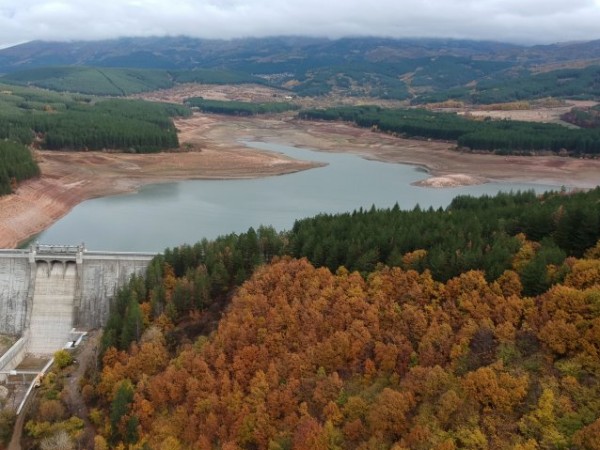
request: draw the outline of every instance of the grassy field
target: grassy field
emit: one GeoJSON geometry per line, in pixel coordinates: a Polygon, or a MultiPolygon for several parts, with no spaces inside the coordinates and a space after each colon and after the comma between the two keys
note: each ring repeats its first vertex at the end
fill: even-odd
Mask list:
{"type": "Polygon", "coordinates": [[[214,84],[263,83],[261,79],[246,74],[224,70],[203,70],[171,71],[156,69],[97,68],[93,67],[49,67],[47,68],[38,68],[11,73],[4,76],[0,80],[7,83],[25,86],[35,86],[59,92],[75,92],[85,94],[104,96],[122,96],[168,88],[177,83],[185,83],[190,82],[214,84]]]}

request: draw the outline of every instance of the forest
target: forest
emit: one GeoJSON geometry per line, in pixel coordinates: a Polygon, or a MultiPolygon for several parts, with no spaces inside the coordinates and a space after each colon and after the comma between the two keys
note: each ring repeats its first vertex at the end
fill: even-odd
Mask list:
{"type": "Polygon", "coordinates": [[[299,118],[313,120],[340,120],[352,122],[359,126],[404,136],[456,141],[458,146],[473,150],[493,152],[499,154],[513,154],[530,155],[540,152],[567,153],[575,156],[600,154],[600,129],[570,129],[558,124],[527,122],[510,120],[475,119],[451,113],[434,112],[423,109],[386,109],[375,106],[358,106],[305,110],[299,112],[299,118]]]}
{"type": "Polygon", "coordinates": [[[561,120],[568,122],[583,128],[600,128],[600,106],[592,107],[576,107],[567,113],[561,116],[561,120]]]}
{"type": "Polygon", "coordinates": [[[595,99],[600,95],[600,66],[592,65],[584,68],[573,68],[556,70],[538,73],[531,73],[521,70],[508,77],[492,77],[478,81],[475,87],[450,87],[446,90],[421,94],[411,101],[415,104],[420,104],[440,102],[451,99],[463,101],[474,104],[483,104],[502,103],[515,101],[541,99],[548,97],[578,99],[582,100],[595,99]]]}
{"type": "MultiPolygon", "coordinates": [[[[97,370],[89,371],[80,388],[91,409],[89,417],[96,430],[93,448],[213,449],[528,449],[551,448],[596,449],[600,432],[600,241],[600,190],[583,193],[509,194],[481,198],[459,197],[445,210],[369,210],[334,216],[325,215],[300,221],[289,232],[279,233],[268,227],[166,250],[151,263],[145,277],[137,277],[117,293],[102,340],[97,370]],[[454,274],[435,269],[441,251],[448,262],[470,254],[454,274]],[[341,263],[321,259],[339,245],[355,256],[341,263]],[[417,242],[401,242],[406,232],[417,242]],[[457,234],[458,224],[464,225],[464,234],[457,234]],[[323,251],[313,251],[323,241],[323,251]],[[385,256],[395,246],[394,257],[385,256]],[[531,281],[541,277],[543,286],[531,281]]],[[[82,425],[69,416],[59,393],[65,372],[56,372],[40,392],[38,408],[26,428],[32,443],[61,433],[73,441],[81,438],[82,425]]]]}
{"type": "Polygon", "coordinates": [[[0,196],[12,193],[18,182],[34,177],[39,176],[40,172],[39,168],[33,157],[31,150],[27,147],[21,144],[5,140],[0,140],[0,196]]]}
{"type": "Polygon", "coordinates": [[[414,58],[390,63],[356,62],[349,63],[342,58],[330,56],[325,62],[318,56],[307,56],[306,60],[294,59],[288,62],[246,61],[229,61],[228,67],[218,66],[209,68],[179,69],[164,67],[160,61],[154,61],[154,67],[147,67],[149,54],[144,54],[130,55],[125,62],[114,57],[110,62],[102,62],[107,67],[55,66],[30,68],[5,74],[0,80],[6,83],[26,86],[32,85],[56,91],[64,91],[103,96],[122,96],[171,87],[178,83],[237,84],[243,83],[268,84],[291,91],[300,96],[319,96],[329,94],[332,90],[341,91],[350,96],[361,96],[366,95],[370,97],[401,100],[411,98],[408,85],[401,75],[414,72],[411,77],[411,86],[417,89],[433,90],[438,91],[463,85],[475,79],[488,76],[510,66],[507,62],[482,61],[448,56],[433,59],[427,58],[414,58]],[[290,89],[285,84],[292,79],[296,81],[290,89]]]}
{"type": "Polygon", "coordinates": [[[179,142],[172,118],[191,115],[191,110],[183,105],[149,102],[140,100],[104,99],[78,94],[55,93],[35,88],[4,85],[0,84],[0,195],[11,193],[20,181],[37,176],[40,172],[28,146],[52,150],[118,150],[126,152],[147,153],[179,148],[179,142]]]}
{"type": "Polygon", "coordinates": [[[409,100],[414,105],[456,100],[472,104],[488,104],[548,98],[595,99],[600,95],[600,69],[595,58],[588,67],[551,70],[536,73],[535,68],[512,61],[496,61],[462,56],[442,55],[435,57],[414,57],[376,61],[356,59],[356,55],[343,57],[338,54],[320,55],[307,54],[304,58],[291,58],[287,61],[247,58],[229,60],[223,55],[224,61],[216,66],[212,60],[205,66],[188,69],[178,68],[148,52],[141,52],[121,59],[117,56],[109,60],[95,63],[103,66],[53,66],[22,69],[3,75],[0,81],[21,86],[36,86],[56,91],[105,96],[122,96],[172,87],[181,83],[229,84],[251,83],[271,85],[301,96],[320,96],[338,92],[348,96],[366,96],[374,98],[409,100]]]}
{"type": "Polygon", "coordinates": [[[10,139],[28,145],[35,141],[35,145],[45,149],[88,150],[115,149],[123,151],[144,153],[176,148],[179,144],[172,118],[178,116],[190,116],[192,111],[182,105],[147,102],[142,100],[104,99],[76,94],[60,94],[27,87],[0,85],[0,138],[10,139]]]}
{"type": "Polygon", "coordinates": [[[158,68],[137,68],[62,66],[52,66],[22,70],[4,75],[0,81],[16,85],[27,86],[31,85],[60,92],[69,92],[101,96],[123,96],[173,87],[177,83],[235,84],[242,83],[265,83],[262,79],[247,74],[229,70],[218,69],[166,70],[158,68]]]}
{"type": "Polygon", "coordinates": [[[287,102],[269,102],[257,103],[253,102],[231,101],[210,100],[199,97],[192,97],[185,100],[184,104],[192,108],[197,108],[201,111],[211,113],[241,116],[248,116],[260,114],[266,114],[279,113],[299,109],[297,105],[287,102]]]}
{"type": "Polygon", "coordinates": [[[52,150],[87,150],[114,149],[131,152],[144,153],[157,152],[162,150],[178,148],[179,144],[176,131],[171,117],[191,115],[189,109],[179,105],[154,103],[138,100],[122,100],[115,99],[97,102],[93,105],[74,105],[62,114],[39,116],[32,116],[31,126],[35,132],[43,134],[43,147],[52,150]]]}

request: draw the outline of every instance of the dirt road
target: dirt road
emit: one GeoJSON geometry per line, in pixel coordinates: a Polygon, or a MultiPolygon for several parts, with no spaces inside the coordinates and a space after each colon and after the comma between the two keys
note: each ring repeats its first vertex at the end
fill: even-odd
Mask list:
{"type": "Polygon", "coordinates": [[[76,368],[72,373],[65,385],[67,396],[65,400],[69,408],[70,414],[81,418],[84,422],[84,428],[83,435],[80,441],[82,448],[93,448],[95,430],[88,418],[89,411],[82,397],[80,390],[80,382],[89,366],[94,363],[98,356],[98,347],[100,342],[101,332],[97,331],[88,332],[87,338],[82,343],[79,350],[75,353],[76,362],[76,368]]]}

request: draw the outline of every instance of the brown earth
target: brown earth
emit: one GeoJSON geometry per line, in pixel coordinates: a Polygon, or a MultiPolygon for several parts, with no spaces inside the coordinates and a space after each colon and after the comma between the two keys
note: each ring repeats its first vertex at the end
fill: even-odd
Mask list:
{"type": "Polygon", "coordinates": [[[290,173],[315,167],[315,163],[293,160],[279,154],[245,148],[240,142],[253,140],[286,144],[326,151],[348,152],[383,161],[424,166],[435,176],[462,174],[481,180],[502,180],[520,182],[536,182],[580,188],[594,188],[600,181],[600,160],[584,160],[554,156],[533,157],[499,156],[453,151],[454,144],[421,140],[406,140],[341,123],[301,121],[287,115],[248,118],[195,114],[192,118],[176,120],[183,152],[140,155],[95,152],[83,153],[40,151],[36,153],[43,173],[41,178],[23,183],[14,195],[0,198],[0,248],[13,247],[46,228],[80,202],[90,198],[134,191],[144,184],[185,179],[213,179],[258,177],[290,173]]]}
{"type": "Polygon", "coordinates": [[[178,121],[177,125],[182,131],[181,142],[192,141],[202,146],[216,141],[226,146],[228,141],[252,140],[285,144],[311,148],[323,151],[346,152],[358,154],[366,158],[389,162],[413,164],[426,167],[433,176],[464,174],[484,180],[501,180],[519,182],[536,182],[578,188],[592,188],[600,183],[600,160],[580,159],[555,156],[522,157],[518,156],[500,156],[487,154],[455,151],[455,144],[425,140],[404,139],[339,122],[316,122],[277,117],[265,118],[228,118],[206,115],[196,115],[192,118],[178,121]]]}
{"type": "Polygon", "coordinates": [[[22,183],[14,194],[0,197],[0,248],[13,248],[23,241],[40,232],[67,213],[75,206],[86,199],[135,191],[144,184],[189,179],[203,179],[250,178],[286,174],[308,169],[319,165],[310,162],[296,161],[281,155],[246,149],[237,143],[228,147],[216,144],[201,150],[194,143],[188,147],[193,151],[142,155],[96,152],[71,152],[35,151],[43,177],[22,183]]]}
{"type": "Polygon", "coordinates": [[[187,83],[177,85],[171,88],[147,93],[137,94],[131,97],[152,101],[182,103],[187,99],[193,97],[202,97],[209,100],[224,100],[250,102],[290,102],[305,108],[338,106],[345,105],[378,105],[386,107],[405,107],[409,104],[405,101],[378,99],[370,97],[345,96],[334,93],[327,95],[315,97],[300,97],[289,91],[272,87],[253,84],[225,85],[187,83]]]}
{"type": "Polygon", "coordinates": [[[577,101],[569,100],[563,106],[549,107],[541,107],[528,109],[500,110],[486,109],[483,107],[477,109],[471,108],[467,108],[463,111],[459,111],[459,114],[468,114],[477,117],[489,117],[493,119],[506,119],[535,122],[554,123],[558,123],[569,126],[571,125],[561,120],[561,116],[566,113],[570,112],[573,107],[588,107],[595,106],[598,102],[590,101],[577,101]]]}

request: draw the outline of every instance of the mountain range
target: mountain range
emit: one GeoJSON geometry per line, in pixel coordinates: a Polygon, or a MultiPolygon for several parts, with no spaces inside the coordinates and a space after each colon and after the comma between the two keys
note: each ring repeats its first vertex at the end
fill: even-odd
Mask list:
{"type": "MultiPolygon", "coordinates": [[[[550,86],[532,97],[559,95],[576,91],[580,98],[595,96],[600,87],[600,40],[535,46],[522,46],[498,42],[443,39],[346,38],[335,40],[322,38],[292,37],[253,38],[230,40],[209,40],[180,37],[131,38],[97,41],[54,42],[34,41],[0,50],[0,72],[5,74],[3,81],[63,90],[73,79],[84,76],[82,72],[73,73],[74,68],[162,70],[160,85],[144,83],[138,90],[149,90],[171,83],[212,79],[235,80],[239,82],[261,82],[293,91],[299,95],[322,95],[337,91],[347,95],[386,98],[400,100],[414,100],[425,95],[428,102],[449,98],[477,100],[479,93],[472,90],[476,87],[491,92],[501,92],[500,100],[518,100],[528,98],[531,84],[542,84],[550,86]],[[40,70],[59,66],[62,72],[40,70]],[[576,86],[564,88],[571,80],[576,80],[576,86]],[[543,80],[531,79],[541,74],[543,80]],[[553,89],[560,85],[562,90],[553,89]]],[[[129,82],[138,78],[147,79],[149,74],[128,73],[129,82]]],[[[117,92],[129,93],[134,92],[119,85],[117,92]]],[[[103,72],[93,76],[113,78],[111,74],[103,72]]],[[[84,84],[91,84],[88,73],[84,84]]],[[[79,92],[100,93],[96,91],[78,90],[79,92]]],[[[496,98],[486,93],[485,98],[496,98]]]]}
{"type": "Polygon", "coordinates": [[[189,69],[200,67],[238,68],[253,65],[268,72],[277,66],[290,67],[308,64],[319,66],[354,62],[387,63],[396,63],[406,59],[446,56],[468,58],[490,61],[504,61],[528,66],[587,61],[600,61],[600,40],[587,42],[563,43],[550,45],[522,46],[497,42],[442,39],[412,39],[348,38],[333,40],[317,38],[293,37],[253,38],[229,40],[211,40],[182,37],[157,37],[153,38],[123,38],[114,40],[58,42],[34,41],[0,50],[0,73],[35,67],[62,65],[80,65],[106,67],[189,69]]]}

